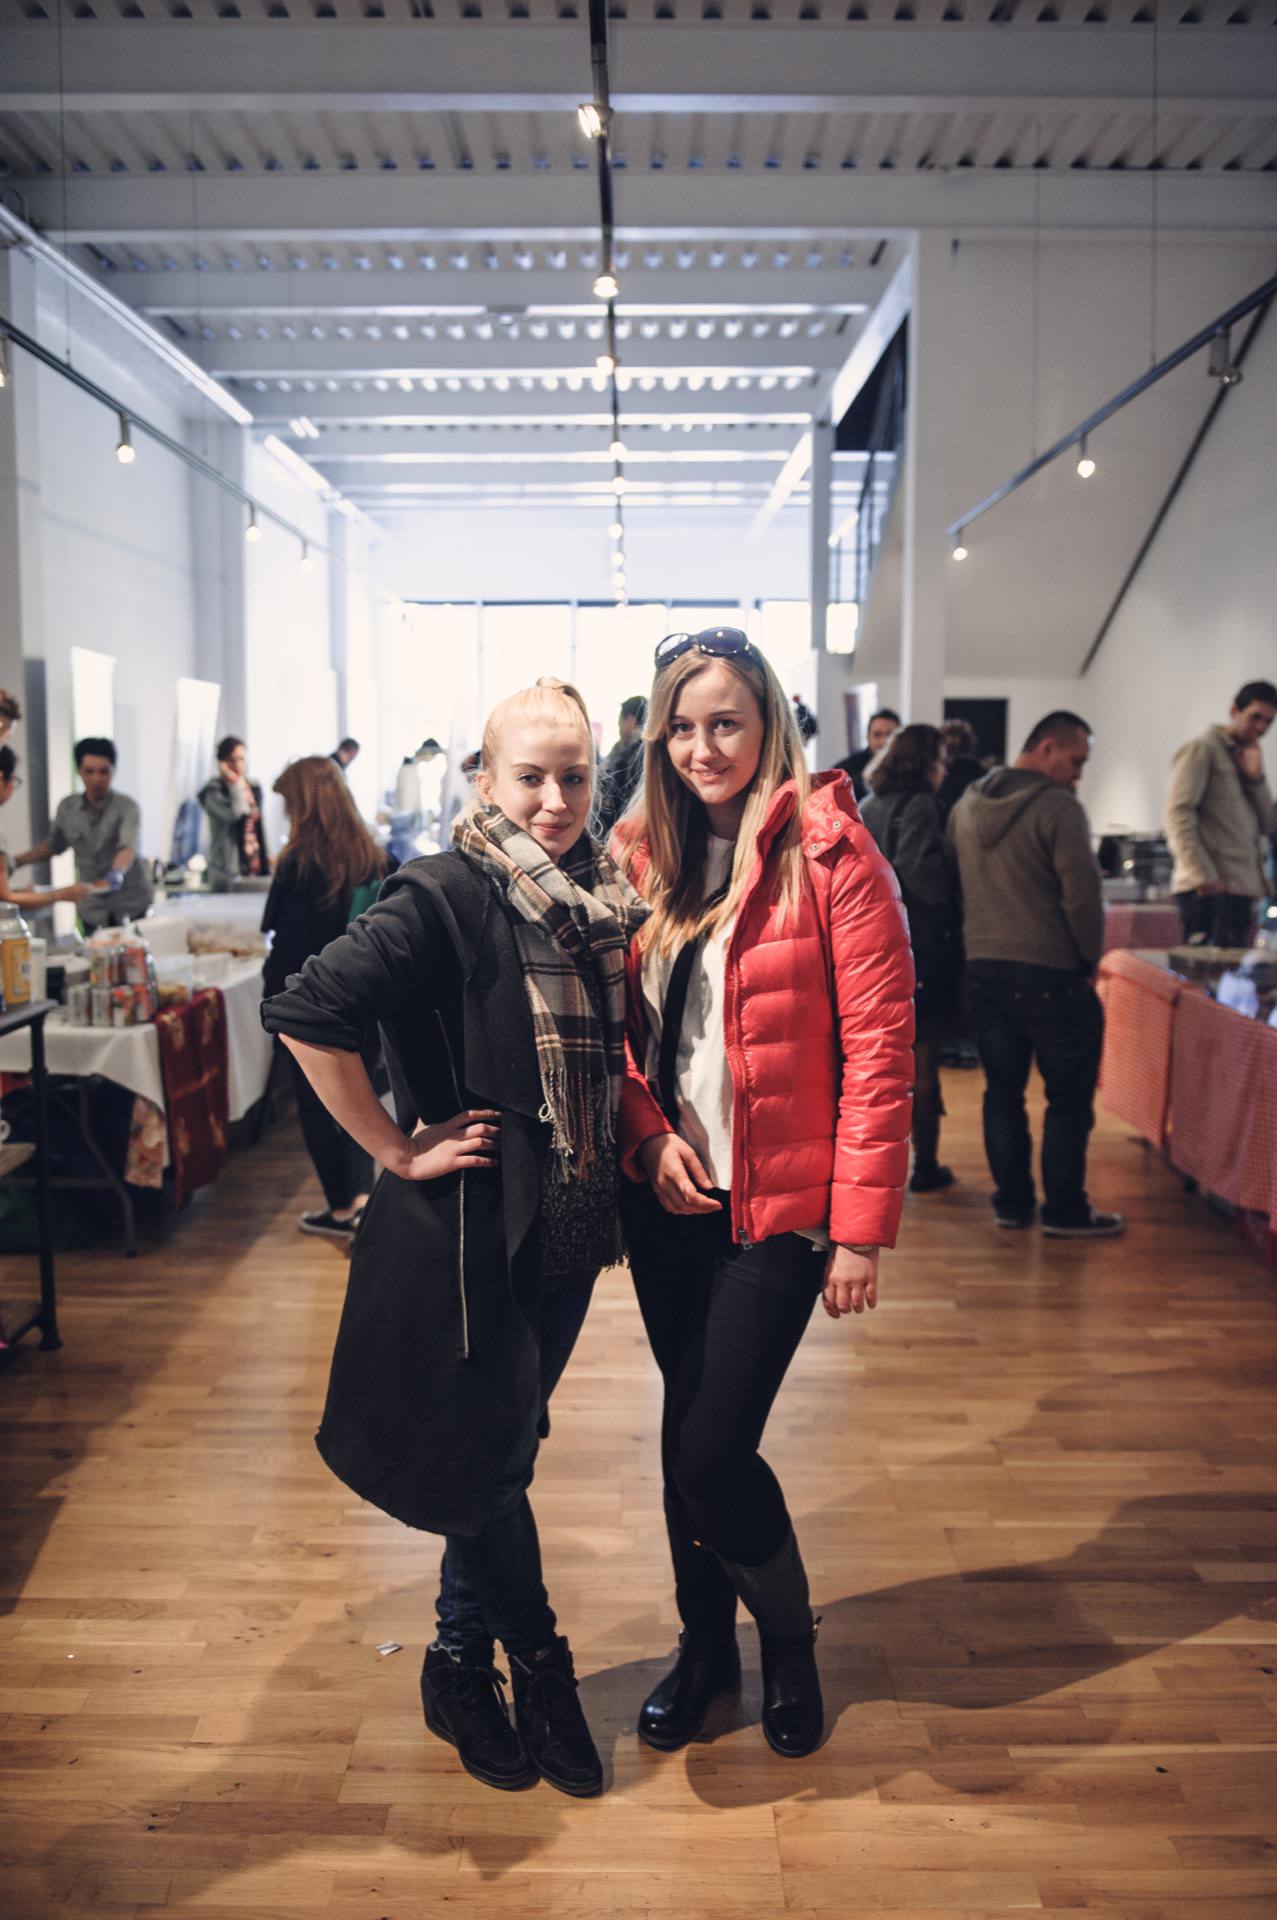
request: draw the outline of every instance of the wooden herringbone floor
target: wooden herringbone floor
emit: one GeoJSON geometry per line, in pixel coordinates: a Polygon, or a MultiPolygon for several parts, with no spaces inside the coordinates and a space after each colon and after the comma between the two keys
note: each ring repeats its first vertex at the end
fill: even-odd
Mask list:
{"type": "Polygon", "coordinates": [[[981,1920],[1030,1912],[1156,1920],[1272,1920],[1277,1911],[1277,1396],[1277,1284],[1236,1247],[1230,1229],[1114,1124],[1102,1121],[1093,1159],[1096,1197],[1130,1212],[1127,1240],[1083,1249],[991,1230],[977,1136],[976,1077],[951,1074],[947,1149],[963,1183],[949,1195],[912,1203],[872,1321],[814,1323],[768,1434],[813,1572],[832,1735],[808,1763],[776,1760],[758,1735],[755,1647],[746,1633],[747,1690],[686,1753],[661,1757],[636,1743],[631,1720],[675,1636],[660,1523],[654,1379],[624,1274],[608,1276],[558,1399],[536,1493],[553,1596],[573,1641],[610,1788],[597,1803],[574,1804],[543,1786],[513,1797],[474,1785],[422,1728],[415,1689],[438,1547],[359,1505],[326,1473],[310,1445],[345,1271],[341,1255],[296,1233],[295,1213],[315,1196],[290,1127],[236,1156],[219,1186],[154,1233],[140,1258],[63,1257],[64,1352],[24,1352],[0,1379],[4,1519],[0,1551],[0,1910],[11,1916],[199,1916],[199,1920],[414,1920],[425,1914],[643,1915],[981,1920]]]}

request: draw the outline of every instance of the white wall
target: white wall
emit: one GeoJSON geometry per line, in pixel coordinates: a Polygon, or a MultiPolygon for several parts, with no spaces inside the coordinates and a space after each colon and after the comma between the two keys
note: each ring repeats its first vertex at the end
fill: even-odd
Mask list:
{"type": "MultiPolygon", "coordinates": [[[[1086,800],[1096,828],[1123,826],[1146,832],[1159,828],[1169,763],[1174,747],[1225,717],[1232,697],[1245,680],[1277,677],[1277,317],[1271,312],[1246,362],[1243,384],[1232,390],[1089,673],[1077,686],[1081,708],[1098,726],[1094,764],[1087,777],[1086,800]]],[[[1265,744],[1270,783],[1277,787],[1277,741],[1265,744]]]]}

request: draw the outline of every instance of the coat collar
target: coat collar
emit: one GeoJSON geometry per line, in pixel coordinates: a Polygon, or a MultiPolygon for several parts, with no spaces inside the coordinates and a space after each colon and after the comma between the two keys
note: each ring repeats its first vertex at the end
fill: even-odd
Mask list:
{"type": "MultiPolygon", "coordinates": [[[[816,858],[826,853],[851,831],[860,819],[850,780],[844,772],[838,770],[815,775],[802,816],[802,844],[805,855],[816,858]]],[[[760,860],[765,859],[776,839],[793,817],[796,803],[796,784],[790,780],[776,790],[760,831],[757,844],[760,860]]]]}

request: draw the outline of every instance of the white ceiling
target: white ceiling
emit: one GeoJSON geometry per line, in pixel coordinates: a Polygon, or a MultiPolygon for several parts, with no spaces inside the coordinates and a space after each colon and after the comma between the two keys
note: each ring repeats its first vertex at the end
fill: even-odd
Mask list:
{"type": "MultiPolygon", "coordinates": [[[[70,0],[0,0],[0,194],[236,394],[263,429],[288,433],[331,482],[387,526],[405,528],[424,511],[485,505],[596,510],[609,499],[611,425],[595,360],[604,342],[604,311],[590,290],[600,262],[595,158],[573,111],[591,89],[584,0],[256,0],[70,0]]],[[[1108,0],[634,0],[613,0],[611,58],[618,237],[620,386],[629,506],[758,509],[856,348],[919,226],[1010,237],[1040,227],[1082,234],[1146,229],[1152,168],[1167,229],[1252,234],[1277,218],[1277,0],[1155,0],[1108,0]]]]}

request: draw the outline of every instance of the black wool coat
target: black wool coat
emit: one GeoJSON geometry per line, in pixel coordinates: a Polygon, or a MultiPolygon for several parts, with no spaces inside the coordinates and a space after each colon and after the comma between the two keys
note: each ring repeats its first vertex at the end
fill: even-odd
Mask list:
{"type": "Polygon", "coordinates": [[[327,1465],[352,1491],[413,1528],[470,1535],[484,1526],[493,1487],[521,1431],[539,1412],[539,1355],[533,1330],[518,1304],[516,1281],[529,1253],[550,1133],[539,1117],[543,1098],[523,975],[511,929],[493,886],[453,851],[412,860],[386,881],[377,904],[304,966],[261,1010],[266,1030],[318,1045],[356,1053],[379,1022],[400,1128],[445,1120],[464,1107],[501,1111],[500,1166],[418,1183],[381,1173],[357,1235],[317,1446],[327,1465]]]}

